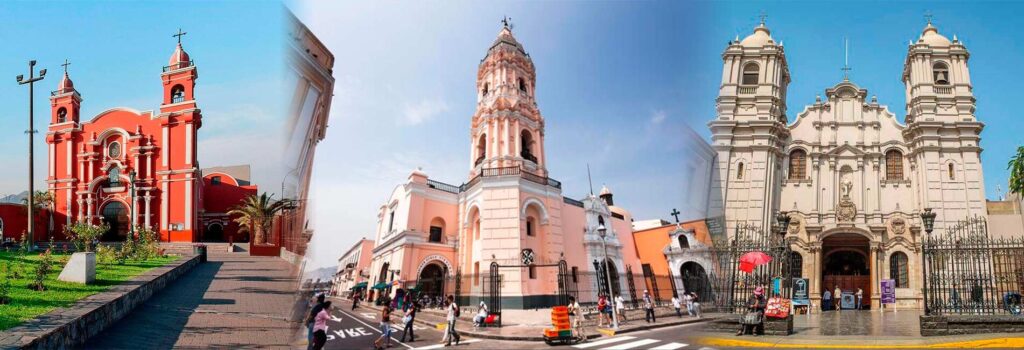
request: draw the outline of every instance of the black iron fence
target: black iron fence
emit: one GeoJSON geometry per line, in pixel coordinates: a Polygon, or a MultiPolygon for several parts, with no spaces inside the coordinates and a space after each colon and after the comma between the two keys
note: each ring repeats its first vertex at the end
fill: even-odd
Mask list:
{"type": "Polygon", "coordinates": [[[925,286],[925,312],[930,315],[953,314],[1021,314],[1021,296],[1024,292],[1024,237],[995,238],[989,237],[986,219],[974,216],[946,229],[944,233],[931,235],[925,238],[923,251],[925,286]]]}

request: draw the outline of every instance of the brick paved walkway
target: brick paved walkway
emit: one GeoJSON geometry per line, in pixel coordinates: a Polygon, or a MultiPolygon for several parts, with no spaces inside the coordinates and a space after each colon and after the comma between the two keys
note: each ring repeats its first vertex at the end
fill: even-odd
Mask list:
{"type": "Polygon", "coordinates": [[[287,348],[291,346],[298,323],[290,321],[295,303],[293,266],[276,257],[251,257],[245,252],[228,253],[210,250],[209,262],[200,265],[107,330],[94,337],[81,348],[88,349],[148,349],[269,348],[287,348]]]}

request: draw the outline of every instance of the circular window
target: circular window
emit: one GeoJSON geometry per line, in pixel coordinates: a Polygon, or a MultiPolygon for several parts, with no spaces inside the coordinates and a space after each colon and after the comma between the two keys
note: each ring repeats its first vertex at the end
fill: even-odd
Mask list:
{"type": "Polygon", "coordinates": [[[121,147],[119,143],[117,142],[113,142],[108,145],[108,157],[113,158],[119,158],[121,155],[121,147]]]}

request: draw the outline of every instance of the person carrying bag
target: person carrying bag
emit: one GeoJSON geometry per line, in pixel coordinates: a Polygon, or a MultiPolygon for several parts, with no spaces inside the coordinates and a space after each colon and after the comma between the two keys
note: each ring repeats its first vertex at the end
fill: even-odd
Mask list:
{"type": "Polygon", "coordinates": [[[740,321],[741,325],[740,329],[735,336],[741,336],[746,333],[746,330],[750,327],[752,335],[757,335],[758,329],[762,326],[764,312],[766,305],[764,294],[764,288],[761,286],[757,286],[748,300],[747,305],[748,310],[743,316],[740,321]]]}

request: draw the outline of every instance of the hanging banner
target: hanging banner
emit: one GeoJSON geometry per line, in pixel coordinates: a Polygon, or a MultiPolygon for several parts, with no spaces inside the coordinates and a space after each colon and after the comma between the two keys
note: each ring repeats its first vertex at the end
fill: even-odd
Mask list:
{"type": "Polygon", "coordinates": [[[882,279],[880,285],[881,283],[881,304],[895,304],[896,300],[895,293],[895,281],[892,279],[882,279]]]}

